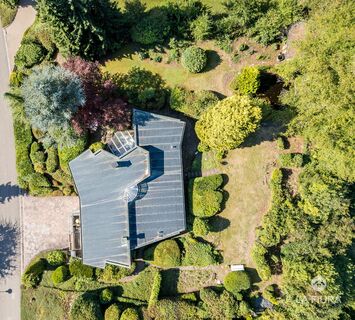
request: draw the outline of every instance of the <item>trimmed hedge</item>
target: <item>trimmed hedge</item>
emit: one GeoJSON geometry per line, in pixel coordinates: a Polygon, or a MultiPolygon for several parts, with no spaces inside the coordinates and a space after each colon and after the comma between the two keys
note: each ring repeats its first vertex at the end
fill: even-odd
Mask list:
{"type": "Polygon", "coordinates": [[[192,230],[195,236],[203,237],[207,235],[209,232],[209,228],[208,219],[195,218],[193,224],[193,228],[192,230]]]}
{"type": "Polygon", "coordinates": [[[260,78],[261,74],[259,69],[256,67],[245,67],[241,72],[241,73],[237,75],[231,83],[230,85],[231,89],[235,91],[239,91],[242,94],[254,94],[259,90],[260,86],[260,78]]]}
{"type": "Polygon", "coordinates": [[[54,251],[49,252],[46,257],[47,260],[49,265],[54,266],[59,266],[65,264],[67,259],[66,254],[62,251],[58,250],[54,250],[54,251]]]}
{"type": "Polygon", "coordinates": [[[100,306],[97,300],[96,296],[86,293],[84,293],[84,294],[78,297],[74,302],[71,308],[70,313],[70,319],[73,320],[101,320],[104,318],[103,317],[100,306]]]}
{"type": "Polygon", "coordinates": [[[70,260],[69,267],[70,273],[73,277],[74,276],[81,278],[86,278],[93,279],[94,273],[94,268],[93,268],[90,266],[84,265],[81,261],[81,260],[75,258],[71,258],[70,260]]]}
{"type": "Polygon", "coordinates": [[[280,154],[279,159],[280,165],[284,167],[302,167],[303,163],[303,155],[298,153],[282,153],[284,154],[280,154]]]}
{"type": "Polygon", "coordinates": [[[46,167],[46,171],[51,174],[52,173],[54,173],[57,169],[59,165],[58,152],[56,148],[54,147],[50,147],[45,151],[47,152],[46,167]]]}
{"type": "Polygon", "coordinates": [[[134,271],[136,266],[133,262],[131,266],[129,269],[110,264],[106,264],[104,269],[98,269],[100,268],[95,269],[95,273],[98,280],[98,281],[106,283],[117,283],[119,282],[121,278],[131,275],[134,271]]]}
{"type": "Polygon", "coordinates": [[[158,269],[155,274],[151,291],[150,297],[148,303],[148,308],[150,308],[155,305],[157,304],[159,296],[161,286],[162,278],[161,274],[158,269]]]}
{"type": "Polygon", "coordinates": [[[277,146],[279,150],[283,150],[287,148],[286,147],[285,138],[281,136],[279,136],[276,141],[277,146]]]}
{"type": "Polygon", "coordinates": [[[181,256],[180,249],[176,241],[171,239],[172,240],[166,240],[162,242],[159,243],[156,247],[154,251],[154,263],[159,266],[164,267],[173,267],[180,266],[181,264],[181,256]]]}
{"type": "Polygon", "coordinates": [[[42,275],[45,270],[47,263],[45,259],[41,258],[37,258],[28,265],[25,270],[23,275],[22,276],[22,284],[26,287],[34,287],[38,285],[40,283],[42,275]]]}
{"type": "Polygon", "coordinates": [[[163,299],[164,300],[159,300],[156,306],[149,310],[149,314],[151,315],[153,319],[180,320],[184,320],[199,319],[201,318],[196,316],[199,314],[199,308],[193,304],[186,301],[177,300],[163,299]]]}
{"type": "Polygon", "coordinates": [[[51,278],[54,285],[56,285],[63,282],[68,279],[69,275],[69,271],[67,266],[63,265],[58,267],[57,267],[55,271],[52,273],[51,278]]]}
{"type": "Polygon", "coordinates": [[[120,320],[139,320],[139,315],[137,311],[135,309],[131,308],[128,308],[124,310],[121,316],[120,320]]]}
{"type": "Polygon", "coordinates": [[[104,317],[105,320],[119,320],[121,313],[122,312],[118,304],[112,304],[105,310],[104,317]]]}
{"type": "Polygon", "coordinates": [[[39,173],[43,174],[45,170],[45,155],[43,151],[42,151],[38,142],[34,142],[31,144],[30,153],[30,158],[34,167],[34,170],[39,173]]]}
{"type": "Polygon", "coordinates": [[[192,46],[188,48],[182,53],[182,54],[181,60],[182,66],[190,72],[193,73],[198,73],[202,71],[206,66],[207,62],[207,56],[205,51],[201,48],[193,46],[192,46]]]}
{"type": "Polygon", "coordinates": [[[256,269],[261,279],[265,281],[271,278],[271,269],[267,262],[265,258],[265,254],[267,253],[267,249],[262,246],[261,244],[257,243],[255,243],[252,250],[252,258],[256,266],[256,269]]]}
{"type": "Polygon", "coordinates": [[[233,271],[229,273],[228,273],[224,279],[224,285],[226,289],[230,292],[235,295],[238,295],[241,291],[250,289],[251,284],[250,279],[248,275],[245,271],[233,271]]]}

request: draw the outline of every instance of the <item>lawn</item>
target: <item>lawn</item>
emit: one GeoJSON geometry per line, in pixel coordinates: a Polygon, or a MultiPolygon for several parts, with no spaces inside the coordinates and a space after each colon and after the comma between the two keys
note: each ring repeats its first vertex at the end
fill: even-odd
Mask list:
{"type": "Polygon", "coordinates": [[[240,54],[240,59],[236,63],[232,61],[232,55],[226,53],[220,49],[211,41],[200,42],[198,45],[207,51],[208,59],[208,65],[202,73],[196,74],[192,74],[187,71],[177,62],[167,63],[167,49],[162,48],[163,52],[161,53],[163,61],[159,63],[148,59],[141,60],[138,54],[140,47],[134,44],[131,44],[123,48],[103,63],[104,70],[112,74],[117,73],[125,73],[135,66],[142,67],[160,75],[165,80],[167,85],[171,87],[178,85],[182,85],[188,89],[193,90],[210,90],[221,93],[223,95],[228,96],[232,94],[229,85],[235,74],[242,68],[247,65],[273,65],[276,60],[277,51],[271,47],[265,47],[261,46],[252,40],[244,38],[240,38],[233,44],[234,52],[240,54]],[[247,43],[249,47],[248,51],[239,52],[238,49],[242,43],[247,43]],[[264,60],[259,60],[261,55],[264,60]]]}
{"type": "Polygon", "coordinates": [[[271,194],[268,182],[276,162],[279,151],[274,141],[270,141],[273,135],[278,131],[278,127],[274,126],[269,123],[267,126],[263,126],[245,142],[243,146],[230,152],[225,160],[227,164],[221,167],[221,171],[228,176],[228,181],[224,188],[227,194],[227,199],[225,209],[211,220],[212,224],[212,232],[208,236],[208,240],[214,243],[222,252],[225,264],[245,264],[249,267],[253,265],[250,252],[255,239],[255,229],[260,225],[262,217],[268,210],[270,203],[271,194]]]}
{"type": "Polygon", "coordinates": [[[39,287],[35,289],[23,289],[21,299],[21,320],[64,320],[69,319],[69,315],[70,305],[77,295],[77,293],[62,291],[60,290],[42,287],[39,287]]]}

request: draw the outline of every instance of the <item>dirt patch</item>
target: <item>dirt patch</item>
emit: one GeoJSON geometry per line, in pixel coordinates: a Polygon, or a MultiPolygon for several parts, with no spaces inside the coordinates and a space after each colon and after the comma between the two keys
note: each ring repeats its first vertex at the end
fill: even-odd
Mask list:
{"type": "Polygon", "coordinates": [[[287,35],[287,42],[285,47],[283,51],[285,55],[285,59],[290,59],[294,57],[296,55],[297,51],[297,43],[303,39],[304,39],[306,32],[306,22],[302,21],[301,21],[292,25],[289,29],[287,35]]]}

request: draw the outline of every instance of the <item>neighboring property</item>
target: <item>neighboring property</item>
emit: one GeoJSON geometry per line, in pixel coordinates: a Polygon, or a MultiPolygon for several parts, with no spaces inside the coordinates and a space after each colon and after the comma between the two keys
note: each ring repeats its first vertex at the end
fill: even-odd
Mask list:
{"type": "Polygon", "coordinates": [[[81,255],[84,264],[103,268],[107,262],[130,268],[131,262],[131,250],[144,246],[181,233],[185,230],[186,224],[183,175],[181,151],[181,145],[184,133],[185,123],[179,120],[134,109],[133,114],[133,131],[116,132],[109,145],[111,152],[100,150],[94,153],[87,150],[70,162],[70,167],[80,200],[81,255]]]}

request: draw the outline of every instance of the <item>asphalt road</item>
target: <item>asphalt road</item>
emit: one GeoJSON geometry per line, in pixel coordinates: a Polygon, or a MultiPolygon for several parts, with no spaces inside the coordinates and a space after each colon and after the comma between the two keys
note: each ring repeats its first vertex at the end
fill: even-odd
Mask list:
{"type": "Polygon", "coordinates": [[[0,27],[0,320],[20,320],[20,314],[20,238],[18,235],[15,247],[14,234],[15,236],[13,225],[19,228],[20,220],[19,190],[17,186],[16,177],[15,150],[13,132],[11,111],[5,100],[3,95],[8,89],[9,68],[4,36],[2,29],[0,27]],[[10,288],[11,293],[4,292],[10,288]]]}

